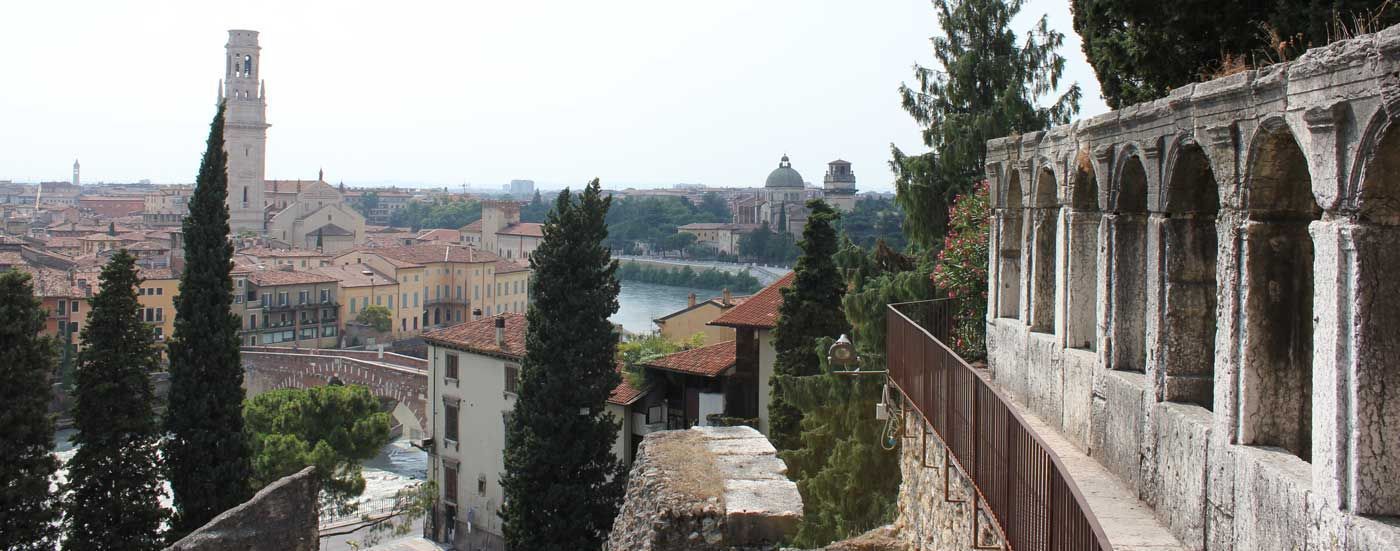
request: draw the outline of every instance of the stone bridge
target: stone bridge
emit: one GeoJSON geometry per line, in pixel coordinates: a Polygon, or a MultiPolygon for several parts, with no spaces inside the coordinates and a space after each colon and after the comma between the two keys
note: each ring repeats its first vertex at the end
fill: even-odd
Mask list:
{"type": "Polygon", "coordinates": [[[241,360],[245,375],[244,384],[249,397],[268,391],[284,388],[304,388],[325,385],[333,376],[344,383],[367,386],[374,396],[395,401],[394,420],[401,425],[405,436],[412,438],[426,438],[430,427],[426,407],[427,385],[427,360],[385,352],[324,349],[298,349],[263,347],[242,347],[241,360]]]}

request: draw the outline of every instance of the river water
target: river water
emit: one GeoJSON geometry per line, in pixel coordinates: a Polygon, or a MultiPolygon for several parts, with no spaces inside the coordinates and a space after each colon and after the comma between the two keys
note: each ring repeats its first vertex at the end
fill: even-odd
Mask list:
{"type": "Polygon", "coordinates": [[[657,328],[652,320],[677,311],[686,307],[688,303],[688,295],[694,292],[701,301],[722,295],[720,290],[670,286],[630,281],[622,281],[618,299],[620,308],[618,312],[610,317],[610,321],[621,324],[626,331],[634,333],[656,332],[657,328]]]}

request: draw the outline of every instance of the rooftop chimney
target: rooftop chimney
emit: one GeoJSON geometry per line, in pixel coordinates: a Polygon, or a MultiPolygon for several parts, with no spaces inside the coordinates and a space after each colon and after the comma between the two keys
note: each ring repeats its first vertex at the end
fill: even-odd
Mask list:
{"type": "Polygon", "coordinates": [[[498,316],[494,319],[495,333],[495,339],[497,347],[504,350],[505,330],[505,325],[506,319],[502,316],[498,316]]]}
{"type": "Polygon", "coordinates": [[[688,307],[692,307],[692,308],[696,305],[697,299],[696,293],[692,292],[688,296],[688,307]]]}
{"type": "Polygon", "coordinates": [[[727,288],[723,288],[722,295],[722,306],[729,306],[731,303],[731,298],[732,298],[730,290],[726,287],[727,288]]]}

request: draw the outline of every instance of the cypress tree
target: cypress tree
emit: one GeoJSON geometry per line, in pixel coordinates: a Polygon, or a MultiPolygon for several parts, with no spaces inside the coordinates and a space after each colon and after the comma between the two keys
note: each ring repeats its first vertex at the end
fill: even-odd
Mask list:
{"type": "Polygon", "coordinates": [[[163,548],[159,527],[167,515],[157,499],[163,493],[157,449],[159,427],[153,409],[154,396],[148,375],[157,368],[158,356],[151,327],[143,321],[136,290],[140,282],[135,269],[135,259],[124,248],[112,256],[100,275],[100,290],[90,301],[91,309],[81,335],[85,346],[79,354],[76,376],[74,421],[77,433],[72,440],[78,447],[68,466],[68,482],[65,486],[64,550],[153,550],[163,548]]]}
{"type": "Polygon", "coordinates": [[[1038,106],[1035,101],[1056,91],[1066,62],[1056,51],[1063,43],[1063,34],[1050,29],[1045,16],[1021,39],[1009,27],[1025,0],[933,0],[943,34],[932,38],[933,53],[941,68],[915,66],[916,87],[901,85],[899,92],[903,108],[923,127],[922,138],[931,151],[920,155],[907,155],[892,145],[891,167],[896,176],[896,199],[907,215],[903,229],[912,243],[934,251],[941,245],[948,206],[955,196],[965,192],[983,177],[986,140],[1014,133],[1033,131],[1068,122],[1077,111],[1081,89],[1074,83],[1048,106],[1038,106]]]}
{"type": "Polygon", "coordinates": [[[56,367],[56,343],[52,338],[40,336],[47,316],[39,300],[34,297],[30,275],[13,269],[0,273],[0,405],[0,461],[0,549],[26,551],[52,549],[57,530],[54,523],[58,516],[55,498],[50,489],[51,480],[59,463],[53,454],[54,432],[47,412],[52,396],[50,377],[56,367]]]}
{"type": "Polygon", "coordinates": [[[239,357],[238,316],[232,313],[232,246],[229,240],[227,197],[227,156],[223,145],[224,111],[222,104],[213,120],[187,216],[184,222],[186,268],[181,275],[174,330],[169,345],[171,384],[165,424],[168,435],[164,449],[167,477],[173,492],[175,510],[170,539],[176,539],[211,520],[214,516],[246,500],[251,494],[249,483],[251,471],[250,452],[243,429],[242,411],[244,395],[239,357]]]}
{"type": "Polygon", "coordinates": [[[772,399],[769,404],[769,438],[779,451],[800,447],[799,433],[802,414],[786,397],[782,381],[787,378],[814,375],[821,372],[819,357],[814,347],[817,338],[836,336],[848,332],[849,328],[841,309],[844,285],[833,258],[838,249],[835,225],[840,216],[825,201],[813,199],[806,204],[811,211],[799,246],[802,252],[797,261],[795,281],[793,285],[782,290],[783,299],[774,333],[775,362],[773,376],[770,381],[772,399]]]}
{"type": "Polygon", "coordinates": [[[567,189],[560,193],[543,229],[544,239],[529,260],[535,274],[518,399],[508,420],[503,482],[506,506],[501,513],[508,547],[536,551],[598,549],[611,527],[624,490],[625,470],[611,449],[621,423],[604,409],[607,397],[620,381],[615,361],[618,338],[608,317],[618,310],[617,263],[602,244],[608,233],[605,218],[612,200],[603,196],[596,178],[576,198],[567,189]]]}

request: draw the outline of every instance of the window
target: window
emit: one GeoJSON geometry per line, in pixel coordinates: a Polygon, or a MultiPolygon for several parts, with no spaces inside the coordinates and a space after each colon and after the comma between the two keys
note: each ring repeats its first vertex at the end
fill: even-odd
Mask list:
{"type": "Polygon", "coordinates": [[[337,327],[333,325],[328,325],[323,327],[322,328],[322,337],[335,337],[337,334],[337,327]]]}
{"type": "Polygon", "coordinates": [[[320,292],[320,299],[321,303],[330,303],[329,289],[322,289],[320,292]]]}
{"type": "Polygon", "coordinates": [[[478,494],[484,496],[486,492],[487,481],[486,476],[483,474],[478,476],[478,494]]]}
{"type": "Polygon", "coordinates": [[[518,394],[520,373],[519,372],[519,366],[511,364],[505,364],[504,371],[505,382],[504,383],[505,392],[512,394],[518,394]]]}
{"type": "Polygon", "coordinates": [[[378,306],[382,305],[384,297],[380,296],[375,296],[375,305],[378,306]]]}
{"type": "Polygon", "coordinates": [[[454,463],[445,464],[443,485],[444,491],[444,501],[451,504],[455,504],[457,500],[457,480],[458,474],[457,469],[458,465],[454,463]]]}
{"type": "Polygon", "coordinates": [[[313,339],[317,338],[318,331],[316,327],[301,328],[300,339],[313,339]]]}
{"type": "Polygon", "coordinates": [[[473,300],[480,300],[481,296],[480,295],[480,285],[475,285],[474,287],[473,296],[473,300]]]}
{"type": "Polygon", "coordinates": [[[445,404],[444,411],[444,439],[451,441],[457,441],[459,437],[458,431],[459,415],[459,402],[452,401],[445,404]]]}
{"type": "Polygon", "coordinates": [[[251,314],[249,318],[249,322],[248,329],[255,329],[257,325],[257,319],[256,314],[251,314]]]}
{"type": "Polygon", "coordinates": [[[156,295],[161,296],[163,296],[163,288],[155,288],[156,294],[156,295]]]}
{"type": "Polygon", "coordinates": [[[164,322],[163,315],[163,308],[155,308],[155,321],[160,322],[164,322]]]}
{"type": "Polygon", "coordinates": [[[155,338],[156,336],[157,340],[163,339],[163,328],[158,326],[153,328],[155,338]]]}
{"type": "Polygon", "coordinates": [[[349,305],[349,312],[352,313],[356,313],[357,310],[356,305],[356,301],[353,299],[351,299],[349,305]]]}
{"type": "Polygon", "coordinates": [[[289,296],[287,292],[277,292],[278,306],[284,306],[288,305],[288,300],[289,296]]]}
{"type": "Polygon", "coordinates": [[[419,294],[416,290],[413,295],[413,305],[414,307],[418,307],[420,303],[419,298],[419,294]]]}
{"type": "Polygon", "coordinates": [[[448,379],[459,379],[458,366],[459,358],[457,354],[447,353],[445,359],[444,377],[448,379]]]}
{"type": "Polygon", "coordinates": [[[361,308],[363,309],[368,307],[369,305],[369,298],[367,297],[362,297],[361,302],[361,308]]]}
{"type": "Polygon", "coordinates": [[[60,335],[66,334],[68,325],[66,321],[60,320],[58,323],[58,330],[60,335]]]}
{"type": "Polygon", "coordinates": [[[388,302],[387,308],[391,310],[394,309],[394,300],[393,302],[394,296],[392,295],[387,296],[388,302]]]}
{"type": "Polygon", "coordinates": [[[80,302],[76,300],[71,302],[70,309],[71,314],[77,314],[79,311],[79,306],[80,302]]]}
{"type": "Polygon", "coordinates": [[[58,300],[57,307],[57,315],[62,316],[67,315],[67,300],[58,300]]]}
{"type": "Polygon", "coordinates": [[[305,304],[309,301],[308,300],[309,292],[304,290],[299,292],[298,299],[298,305],[305,304]]]}

